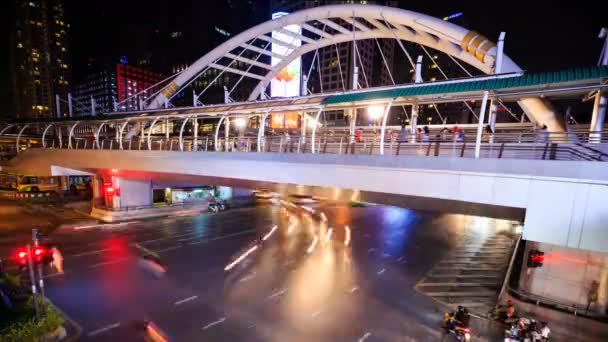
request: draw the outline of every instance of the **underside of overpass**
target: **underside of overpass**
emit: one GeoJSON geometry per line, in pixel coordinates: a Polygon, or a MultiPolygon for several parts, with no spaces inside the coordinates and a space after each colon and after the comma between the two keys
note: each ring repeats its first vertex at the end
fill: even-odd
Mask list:
{"type": "Polygon", "coordinates": [[[605,252],[608,251],[608,232],[604,224],[608,219],[603,201],[608,195],[608,166],[603,163],[579,161],[520,160],[450,158],[432,158],[405,156],[386,157],[373,155],[331,155],[254,153],[185,153],[165,151],[47,150],[31,149],[21,154],[2,166],[2,171],[45,176],[63,176],[83,173],[98,174],[113,174],[120,177],[135,179],[162,179],[271,190],[281,193],[309,194],[336,200],[353,200],[394,205],[416,209],[459,213],[524,221],[524,239],[557,245],[605,252]]]}

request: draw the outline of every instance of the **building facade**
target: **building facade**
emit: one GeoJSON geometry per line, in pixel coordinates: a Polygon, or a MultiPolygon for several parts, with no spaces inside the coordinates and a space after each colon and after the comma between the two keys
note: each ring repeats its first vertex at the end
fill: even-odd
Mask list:
{"type": "Polygon", "coordinates": [[[77,110],[73,111],[77,115],[91,115],[99,113],[105,113],[114,111],[114,105],[118,100],[118,96],[116,68],[112,66],[106,66],[89,72],[80,83],[73,86],[73,99],[72,104],[77,110]]]}
{"type": "Polygon", "coordinates": [[[133,66],[126,64],[116,64],[116,76],[118,103],[117,108],[119,111],[126,110],[136,110],[140,108],[140,100],[143,107],[143,102],[149,98],[162,88],[156,84],[164,80],[161,74],[150,71],[140,67],[133,66]]]}
{"type": "Polygon", "coordinates": [[[117,111],[138,110],[140,105],[145,106],[144,102],[162,88],[156,84],[164,78],[161,74],[153,72],[141,67],[132,66],[127,64],[111,64],[91,67],[87,75],[83,77],[82,81],[73,87],[73,107],[74,115],[92,115],[117,111]]]}
{"type": "Polygon", "coordinates": [[[18,0],[13,3],[14,18],[11,42],[11,51],[12,89],[14,89],[15,113],[17,117],[43,117],[66,116],[69,111],[65,102],[70,85],[71,63],[69,52],[68,40],[70,25],[67,20],[63,0],[18,0]],[[65,101],[57,105],[56,100],[57,96],[65,101]]]}

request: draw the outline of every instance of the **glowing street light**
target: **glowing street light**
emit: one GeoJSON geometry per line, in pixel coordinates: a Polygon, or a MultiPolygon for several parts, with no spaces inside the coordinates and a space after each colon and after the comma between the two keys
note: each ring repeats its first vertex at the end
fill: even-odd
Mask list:
{"type": "Polygon", "coordinates": [[[368,116],[373,120],[377,120],[381,118],[383,116],[384,112],[384,107],[379,105],[373,105],[368,107],[368,116]]]}
{"type": "Polygon", "coordinates": [[[234,123],[237,128],[243,128],[245,127],[247,122],[246,119],[242,118],[239,117],[234,120],[234,123]]]}

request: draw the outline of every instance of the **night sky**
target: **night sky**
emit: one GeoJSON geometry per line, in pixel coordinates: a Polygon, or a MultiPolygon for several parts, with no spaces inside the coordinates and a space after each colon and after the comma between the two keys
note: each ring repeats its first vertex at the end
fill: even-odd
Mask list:
{"type": "MultiPolygon", "coordinates": [[[[127,0],[86,1],[78,0],[65,0],[71,23],[71,46],[74,78],[78,80],[89,60],[116,62],[121,55],[129,55],[131,63],[139,52],[146,48],[146,42],[153,32],[165,33],[180,29],[188,38],[185,45],[166,53],[182,54],[185,60],[191,60],[201,56],[226,38],[214,32],[213,27],[217,26],[235,33],[268,19],[270,12],[269,0],[253,1],[253,6],[240,6],[248,1],[232,0],[233,8],[229,7],[229,1],[175,0],[162,2],[171,8],[158,8],[155,1],[127,0]]],[[[500,31],[507,31],[505,52],[524,69],[535,71],[555,70],[575,66],[596,64],[603,43],[597,37],[600,28],[608,25],[608,18],[598,5],[572,1],[529,2],[501,1],[445,1],[412,0],[400,2],[400,7],[440,17],[459,12],[465,13],[455,23],[479,32],[495,41],[500,31]]],[[[0,101],[5,104],[8,99],[8,32],[11,20],[9,11],[0,10],[0,31],[2,35],[0,53],[0,101]]],[[[163,52],[155,52],[153,58],[162,58],[163,52]]],[[[404,57],[398,52],[397,57],[404,57]]]]}

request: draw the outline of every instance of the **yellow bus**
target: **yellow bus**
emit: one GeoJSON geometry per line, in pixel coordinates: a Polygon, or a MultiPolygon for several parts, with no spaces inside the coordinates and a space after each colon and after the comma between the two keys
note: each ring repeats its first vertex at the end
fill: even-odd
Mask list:
{"type": "Polygon", "coordinates": [[[0,182],[4,188],[8,188],[22,192],[47,192],[51,191],[58,192],[59,184],[57,177],[42,177],[27,175],[19,175],[9,174],[0,176],[0,182]]]}

